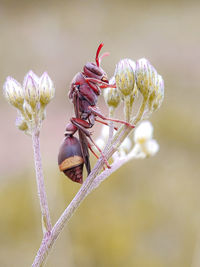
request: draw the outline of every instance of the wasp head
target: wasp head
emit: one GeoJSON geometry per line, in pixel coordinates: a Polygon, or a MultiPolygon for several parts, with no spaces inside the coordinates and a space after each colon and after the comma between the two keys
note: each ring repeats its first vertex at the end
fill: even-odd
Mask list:
{"type": "Polygon", "coordinates": [[[97,79],[103,81],[101,82],[109,83],[108,78],[106,73],[100,66],[100,65],[102,58],[108,55],[108,53],[105,53],[99,57],[100,50],[102,49],[103,45],[103,43],[101,43],[98,48],[96,54],[96,58],[95,63],[88,62],[84,67],[84,72],[88,77],[97,79]]]}

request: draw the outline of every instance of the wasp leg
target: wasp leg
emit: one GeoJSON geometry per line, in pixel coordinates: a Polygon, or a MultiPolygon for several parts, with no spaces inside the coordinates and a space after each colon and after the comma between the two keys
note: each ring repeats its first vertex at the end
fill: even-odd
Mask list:
{"type": "Polygon", "coordinates": [[[103,159],[105,164],[106,164],[107,168],[111,168],[105,156],[102,151],[96,144],[91,137],[91,133],[86,129],[85,129],[83,125],[85,124],[90,125],[89,123],[81,119],[78,119],[78,122],[77,119],[78,118],[71,118],[71,122],[80,130],[85,134],[94,145],[97,149],[101,155],[103,159]],[[82,124],[82,125],[80,124],[81,122],[82,124]]]}
{"type": "MultiPolygon", "coordinates": [[[[96,121],[107,126],[108,126],[110,125],[106,122],[99,120],[95,118],[95,122],[96,121]]],[[[113,128],[117,131],[119,129],[116,127],[113,128]]]]}
{"type": "Polygon", "coordinates": [[[102,151],[93,140],[90,135],[89,138],[91,142],[92,142],[97,149],[101,155],[103,159],[105,164],[107,167],[107,168],[111,168],[111,167],[108,162],[105,156],[102,151]]]}
{"type": "Polygon", "coordinates": [[[92,113],[97,116],[104,120],[112,121],[115,122],[120,123],[132,128],[135,128],[135,126],[125,121],[116,119],[110,118],[105,117],[100,111],[100,110],[94,107],[90,106],[88,107],[90,111],[91,110],[92,113]]]}
{"type": "MultiPolygon", "coordinates": [[[[92,148],[92,147],[88,142],[88,146],[93,155],[98,159],[99,159],[99,157],[92,148]]],[[[104,171],[105,170],[105,166],[103,166],[104,171]]]]}

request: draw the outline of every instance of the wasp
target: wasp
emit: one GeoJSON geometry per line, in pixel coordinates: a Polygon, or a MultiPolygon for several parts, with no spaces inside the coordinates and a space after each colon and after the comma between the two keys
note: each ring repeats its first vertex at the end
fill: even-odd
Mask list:
{"type": "Polygon", "coordinates": [[[82,183],[83,181],[83,167],[85,163],[88,175],[91,171],[91,167],[89,157],[89,149],[98,159],[98,157],[92,147],[95,146],[101,155],[106,166],[110,169],[110,166],[106,158],[100,148],[96,145],[91,136],[90,128],[92,128],[96,121],[108,125],[107,121],[112,121],[122,123],[128,126],[133,127],[127,122],[105,117],[97,107],[97,102],[102,89],[109,87],[116,87],[116,84],[110,85],[106,72],[100,67],[101,59],[109,54],[105,53],[99,56],[101,50],[103,46],[102,42],[98,48],[96,53],[95,62],[89,62],[84,65],[82,72],[77,73],[72,80],[69,92],[69,98],[72,102],[74,106],[75,117],[72,117],[66,127],[65,134],[64,132],[65,137],[62,143],[59,151],[58,160],[59,169],[70,179],[75,182],[82,183]],[[77,138],[73,135],[78,131],[79,138],[77,138]],[[103,119],[99,121],[98,117],[103,119]]]}

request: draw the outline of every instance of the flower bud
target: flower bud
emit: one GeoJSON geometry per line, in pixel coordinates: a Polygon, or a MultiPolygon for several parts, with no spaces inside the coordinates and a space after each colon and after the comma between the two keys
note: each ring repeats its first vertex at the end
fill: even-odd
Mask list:
{"type": "Polygon", "coordinates": [[[3,92],[5,97],[10,104],[19,109],[21,109],[24,101],[24,93],[22,88],[20,84],[14,79],[10,77],[8,77],[5,82],[3,88],[3,92]]]}
{"type": "Polygon", "coordinates": [[[131,94],[133,92],[135,80],[134,71],[136,71],[132,68],[134,68],[134,63],[132,60],[128,59],[122,59],[117,65],[115,71],[115,77],[116,85],[119,90],[122,94],[123,96],[127,96],[131,94]]]}
{"type": "MultiPolygon", "coordinates": [[[[120,98],[119,92],[117,88],[107,87],[109,88],[105,88],[103,92],[104,98],[108,106],[108,107],[117,108],[117,107],[119,104],[121,99],[120,98]]],[[[112,77],[109,82],[109,84],[113,84],[115,83],[115,79],[116,78],[112,77]]]]}
{"type": "Polygon", "coordinates": [[[17,116],[16,122],[17,123],[15,123],[18,129],[23,131],[27,131],[28,130],[28,126],[25,119],[21,116],[19,116],[18,118],[17,116]]]}
{"type": "Polygon", "coordinates": [[[158,109],[161,105],[164,98],[164,81],[161,75],[157,75],[155,79],[154,89],[152,93],[149,98],[149,109],[150,111],[154,111],[158,109]]]}
{"type": "Polygon", "coordinates": [[[23,106],[23,110],[28,117],[27,122],[29,118],[29,120],[32,120],[33,114],[34,116],[34,111],[33,110],[29,104],[30,103],[24,102],[23,106]]]}
{"type": "Polygon", "coordinates": [[[38,77],[31,71],[25,76],[24,81],[24,86],[25,98],[27,102],[28,103],[29,103],[32,108],[35,109],[37,102],[38,104],[39,98],[38,80],[38,77]]]}
{"type": "Polygon", "coordinates": [[[156,70],[154,68],[149,62],[147,59],[143,58],[141,59],[139,59],[136,63],[136,70],[135,74],[136,78],[136,82],[137,86],[144,98],[148,98],[151,93],[152,93],[153,89],[153,85],[155,78],[155,77],[157,74],[156,70]]]}
{"type": "Polygon", "coordinates": [[[41,77],[39,83],[40,100],[41,105],[45,105],[44,106],[48,104],[54,96],[55,94],[55,89],[53,85],[53,83],[49,76],[48,75],[46,71],[41,77]]]}

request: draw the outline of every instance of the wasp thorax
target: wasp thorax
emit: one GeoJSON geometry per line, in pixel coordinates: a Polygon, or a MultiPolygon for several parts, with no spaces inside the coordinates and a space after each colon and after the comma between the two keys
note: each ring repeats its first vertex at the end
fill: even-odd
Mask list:
{"type": "Polygon", "coordinates": [[[82,183],[83,179],[82,174],[84,161],[83,158],[80,143],[78,139],[76,137],[67,135],[64,139],[63,143],[61,145],[59,152],[58,159],[58,163],[60,171],[63,171],[65,175],[75,182],[82,183]]]}

